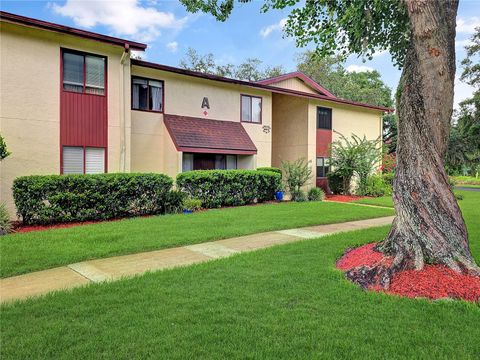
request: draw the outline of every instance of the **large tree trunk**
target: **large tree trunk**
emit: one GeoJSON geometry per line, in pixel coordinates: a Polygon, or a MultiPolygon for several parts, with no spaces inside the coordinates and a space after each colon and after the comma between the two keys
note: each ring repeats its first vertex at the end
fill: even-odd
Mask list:
{"type": "Polygon", "coordinates": [[[469,249],[467,230],[444,168],[444,158],[446,154],[453,104],[455,69],[455,30],[458,1],[438,0],[405,0],[411,25],[411,42],[407,53],[400,84],[401,93],[397,103],[399,117],[398,126],[397,167],[393,193],[396,217],[388,237],[377,248],[394,257],[393,265],[387,267],[351,272],[348,276],[363,285],[376,284],[387,288],[392,275],[397,271],[405,269],[422,269],[425,263],[442,264],[457,271],[479,274],[479,270],[474,261],[469,249]]]}

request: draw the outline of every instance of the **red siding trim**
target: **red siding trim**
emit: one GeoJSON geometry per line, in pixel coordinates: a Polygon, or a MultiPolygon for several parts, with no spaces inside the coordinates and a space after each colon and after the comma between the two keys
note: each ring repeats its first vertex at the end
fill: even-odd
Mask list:
{"type": "Polygon", "coordinates": [[[261,89],[274,93],[297,96],[312,99],[316,99],[331,102],[366,108],[384,112],[393,112],[394,109],[381,106],[378,106],[367,104],[331,97],[325,95],[315,94],[293,90],[280,88],[278,87],[234,79],[227,78],[215,75],[207,74],[188,70],[139,60],[132,59],[131,64],[134,66],[145,67],[178,74],[200,78],[227,83],[261,89]]]}
{"type": "Polygon", "coordinates": [[[328,157],[329,155],[329,148],[332,142],[332,130],[322,129],[317,129],[316,132],[316,156],[319,157],[328,157]]]}
{"type": "Polygon", "coordinates": [[[105,74],[104,95],[99,95],[67,91],[63,89],[63,53],[71,50],[65,49],[60,49],[60,151],[60,173],[63,174],[63,146],[74,146],[83,147],[85,153],[85,147],[105,148],[105,172],[108,172],[108,58],[105,57],[105,74]]]}
{"type": "Polygon", "coordinates": [[[40,20],[2,11],[0,11],[0,17],[2,21],[7,21],[13,23],[20,24],[25,26],[38,28],[55,32],[63,33],[88,39],[132,49],[133,50],[145,50],[148,46],[145,44],[119,38],[104,35],[92,32],[74,28],[58,24],[40,20]]]}

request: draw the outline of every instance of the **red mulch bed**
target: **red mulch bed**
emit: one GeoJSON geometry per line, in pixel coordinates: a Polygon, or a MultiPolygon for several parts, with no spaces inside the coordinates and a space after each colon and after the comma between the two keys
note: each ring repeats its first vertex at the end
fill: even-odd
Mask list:
{"type": "Polygon", "coordinates": [[[23,225],[20,223],[13,223],[13,231],[16,233],[23,233],[36,231],[40,231],[52,229],[67,228],[84,225],[95,224],[99,223],[104,222],[118,221],[123,219],[111,219],[107,220],[89,221],[79,222],[63,223],[44,225],[23,225]]]}
{"type": "MultiPolygon", "coordinates": [[[[386,290],[379,290],[372,287],[370,290],[379,291],[411,298],[421,297],[434,300],[445,298],[461,299],[473,302],[480,302],[480,277],[458,273],[441,265],[426,265],[421,271],[411,270],[402,271],[394,276],[388,289],[386,290]]],[[[386,257],[380,252],[375,251],[375,243],[371,243],[346,252],[343,257],[338,260],[336,265],[338,269],[346,271],[359,266],[372,266],[382,261],[391,264],[392,258],[386,257]]]]}
{"type": "Polygon", "coordinates": [[[331,194],[333,195],[326,195],[326,200],[341,202],[352,202],[356,200],[367,198],[369,198],[364,196],[346,195],[335,195],[331,194]]]}

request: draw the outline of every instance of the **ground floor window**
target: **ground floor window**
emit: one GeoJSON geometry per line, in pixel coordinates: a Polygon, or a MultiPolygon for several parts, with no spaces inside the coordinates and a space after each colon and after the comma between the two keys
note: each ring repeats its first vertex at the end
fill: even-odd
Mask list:
{"type": "Polygon", "coordinates": [[[83,147],[63,146],[62,163],[62,174],[88,174],[105,173],[105,148],[89,147],[83,147]]]}
{"type": "Polygon", "coordinates": [[[326,177],[329,171],[329,158],[321,157],[317,157],[316,159],[317,177],[326,177]]]}
{"type": "Polygon", "coordinates": [[[212,170],[237,169],[237,155],[212,154],[192,153],[183,153],[182,171],[199,170],[212,170]]]}

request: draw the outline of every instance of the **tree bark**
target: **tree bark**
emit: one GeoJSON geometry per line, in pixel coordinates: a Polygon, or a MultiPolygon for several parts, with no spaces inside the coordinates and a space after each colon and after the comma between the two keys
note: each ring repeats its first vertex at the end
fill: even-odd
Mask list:
{"type": "Polygon", "coordinates": [[[455,31],[458,0],[405,0],[410,21],[411,39],[407,53],[399,86],[401,91],[397,106],[399,119],[398,126],[397,165],[393,195],[396,217],[388,237],[376,249],[395,257],[391,266],[378,266],[373,269],[360,269],[349,272],[347,276],[364,286],[377,285],[388,288],[392,274],[403,269],[422,269],[425,264],[441,264],[460,272],[480,274],[469,248],[467,230],[455,197],[450,186],[444,166],[444,158],[446,153],[453,105],[455,70],[455,31]]]}

